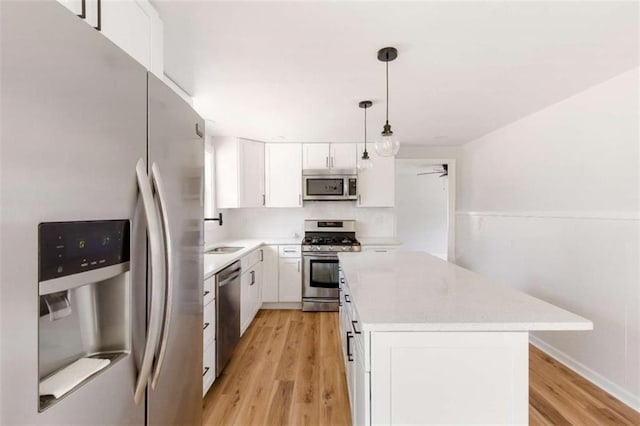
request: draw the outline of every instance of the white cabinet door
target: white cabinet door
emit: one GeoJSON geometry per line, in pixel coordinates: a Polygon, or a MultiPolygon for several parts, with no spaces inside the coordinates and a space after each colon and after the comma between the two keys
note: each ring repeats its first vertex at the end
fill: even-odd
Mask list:
{"type": "Polygon", "coordinates": [[[528,332],[383,332],[371,334],[371,424],[527,424],[528,414],[528,332]]]}
{"type": "Polygon", "coordinates": [[[260,207],[264,205],[264,143],[229,137],[219,137],[214,139],[215,155],[215,180],[216,208],[260,207]]]}
{"type": "MultiPolygon", "coordinates": [[[[83,11],[83,0],[56,0],[63,5],[76,15],[80,16],[81,18],[83,11]]],[[[86,14],[86,2],[85,4],[85,16],[86,14]]]]}
{"type": "Polygon", "coordinates": [[[302,302],[302,292],[301,271],[302,267],[300,258],[279,258],[279,302],[302,302]]]}
{"type": "Polygon", "coordinates": [[[239,173],[241,177],[240,187],[241,189],[241,200],[240,207],[259,207],[264,205],[265,198],[264,185],[264,144],[260,142],[245,140],[241,140],[239,145],[240,147],[240,168],[239,173]]]}
{"type": "Polygon", "coordinates": [[[254,319],[262,304],[262,292],[263,270],[263,263],[259,263],[254,266],[252,271],[254,276],[253,277],[253,283],[251,286],[251,301],[252,305],[251,310],[251,318],[250,323],[254,319]]]}
{"type": "Polygon", "coordinates": [[[330,160],[330,143],[314,143],[312,144],[303,144],[303,169],[328,169],[330,160]]]}
{"type": "MultiPolygon", "coordinates": [[[[98,0],[57,0],[57,2],[63,5],[72,12],[91,26],[98,29],[102,26],[99,24],[98,17],[99,13],[98,11],[99,5],[98,0]]],[[[100,3],[104,3],[104,0],[100,3]]]]}
{"type": "Polygon", "coordinates": [[[356,168],[357,162],[357,144],[344,144],[330,144],[330,167],[336,169],[352,169],[356,168]]]}
{"type": "Polygon", "coordinates": [[[279,301],[278,288],[278,263],[279,259],[278,254],[278,246],[266,246],[261,249],[263,253],[262,289],[262,301],[274,303],[279,301]]]}
{"type": "Polygon", "coordinates": [[[151,18],[136,0],[123,0],[119,1],[111,0],[102,0],[100,4],[101,6],[101,32],[108,38],[123,50],[147,68],[151,66],[151,18]]]}
{"type": "Polygon", "coordinates": [[[240,334],[243,335],[249,325],[251,316],[252,306],[251,300],[252,298],[252,288],[251,290],[252,274],[248,271],[244,271],[241,276],[241,290],[240,313],[240,334]]]}
{"type": "Polygon", "coordinates": [[[215,203],[217,209],[235,208],[239,207],[240,202],[239,193],[240,193],[239,186],[240,177],[239,172],[239,156],[240,156],[237,138],[227,137],[217,137],[212,139],[215,152],[214,156],[215,168],[214,166],[215,186],[215,203]]]}
{"type": "Polygon", "coordinates": [[[302,144],[284,144],[270,143],[265,145],[265,173],[266,207],[302,207],[302,144]]]}
{"type": "Polygon", "coordinates": [[[353,425],[369,425],[370,423],[369,415],[370,393],[369,389],[370,385],[370,374],[365,370],[364,352],[360,346],[356,344],[355,353],[355,359],[353,363],[353,371],[354,397],[352,401],[352,419],[353,425]]]}
{"type": "Polygon", "coordinates": [[[215,343],[212,344],[204,348],[203,353],[203,398],[215,380],[215,358],[216,352],[215,347],[215,343]]]}
{"type": "MultiPolygon", "coordinates": [[[[373,164],[372,168],[358,172],[358,196],[357,207],[393,207],[395,204],[395,161],[394,157],[382,157],[376,154],[373,149],[368,149],[371,160],[373,164]]],[[[361,155],[364,148],[363,144],[358,144],[358,159],[361,155]]]]}

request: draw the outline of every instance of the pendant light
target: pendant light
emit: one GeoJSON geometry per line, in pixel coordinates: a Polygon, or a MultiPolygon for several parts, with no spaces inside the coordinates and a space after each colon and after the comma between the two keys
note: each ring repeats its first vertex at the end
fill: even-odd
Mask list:
{"type": "Polygon", "coordinates": [[[397,137],[393,132],[389,123],[389,79],[388,74],[389,66],[389,62],[395,60],[398,55],[397,49],[393,47],[386,47],[379,50],[377,55],[378,59],[386,64],[386,120],[380,139],[376,142],[375,147],[376,151],[380,156],[389,157],[395,156],[398,152],[400,145],[400,143],[397,137]]]}
{"type": "Polygon", "coordinates": [[[359,102],[359,107],[364,109],[364,150],[362,156],[359,160],[358,165],[358,170],[367,170],[372,168],[373,163],[369,156],[367,149],[367,109],[372,106],[372,101],[367,100],[359,102]]]}

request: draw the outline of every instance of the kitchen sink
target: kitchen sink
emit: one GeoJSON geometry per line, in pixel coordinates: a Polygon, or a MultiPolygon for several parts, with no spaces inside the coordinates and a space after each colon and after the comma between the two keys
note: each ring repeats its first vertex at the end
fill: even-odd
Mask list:
{"type": "Polygon", "coordinates": [[[228,254],[236,252],[244,248],[245,247],[227,246],[223,246],[219,247],[216,247],[212,249],[206,251],[205,254],[228,254]]]}

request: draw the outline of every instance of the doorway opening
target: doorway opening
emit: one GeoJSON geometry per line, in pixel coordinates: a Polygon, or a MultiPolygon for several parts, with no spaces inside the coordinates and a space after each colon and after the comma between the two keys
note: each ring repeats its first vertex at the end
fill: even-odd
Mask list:
{"type": "Polygon", "coordinates": [[[455,250],[454,228],[455,208],[455,159],[397,159],[395,167],[396,201],[396,229],[397,237],[402,244],[404,250],[413,251],[423,251],[446,260],[453,262],[455,250]]]}

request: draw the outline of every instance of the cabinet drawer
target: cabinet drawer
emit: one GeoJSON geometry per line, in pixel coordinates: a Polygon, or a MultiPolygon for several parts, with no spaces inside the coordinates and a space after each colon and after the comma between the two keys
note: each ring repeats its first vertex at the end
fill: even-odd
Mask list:
{"type": "Polygon", "coordinates": [[[244,256],[241,260],[241,267],[243,272],[247,271],[256,264],[262,261],[263,257],[262,248],[259,248],[248,254],[244,256]]]}
{"type": "Polygon", "coordinates": [[[296,258],[301,256],[301,246],[299,245],[282,245],[280,246],[279,247],[279,256],[282,257],[296,257],[296,258]]]}
{"type": "Polygon", "coordinates": [[[215,357],[216,353],[215,348],[215,343],[213,343],[205,347],[203,355],[203,398],[215,380],[215,369],[216,371],[215,362],[215,357]]]}
{"type": "Polygon", "coordinates": [[[205,306],[214,300],[215,296],[215,276],[212,276],[204,281],[203,294],[203,306],[205,306]]]}
{"type": "Polygon", "coordinates": [[[215,338],[215,327],[216,329],[215,320],[215,303],[212,302],[204,307],[203,322],[203,347],[207,347],[212,343],[215,338]]]}

